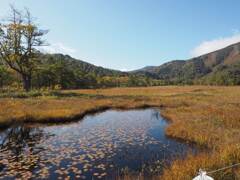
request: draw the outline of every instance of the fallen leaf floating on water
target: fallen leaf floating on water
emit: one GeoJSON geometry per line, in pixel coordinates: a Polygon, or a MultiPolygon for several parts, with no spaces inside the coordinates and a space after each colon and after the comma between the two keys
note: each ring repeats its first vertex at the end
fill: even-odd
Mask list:
{"type": "MultiPolygon", "coordinates": [[[[147,120],[140,117],[136,119],[135,117],[122,118],[116,116],[116,119],[111,119],[111,121],[102,120],[95,124],[84,122],[83,126],[81,122],[69,125],[58,126],[42,127],[35,128],[34,132],[38,138],[35,143],[34,139],[29,140],[28,145],[23,148],[17,155],[12,147],[21,147],[12,142],[8,149],[8,147],[0,148],[0,162],[4,167],[3,171],[0,171],[1,177],[15,177],[26,178],[37,177],[45,179],[51,177],[54,173],[60,180],[63,175],[67,180],[70,176],[74,176],[80,179],[84,179],[89,173],[100,179],[108,175],[108,170],[113,170],[113,168],[119,168],[114,163],[114,158],[130,160],[141,157],[140,153],[133,151],[129,151],[132,149],[148,149],[152,145],[158,145],[158,147],[162,149],[167,148],[167,145],[149,135],[149,129],[153,127],[152,123],[156,123],[156,119],[147,120]],[[42,139],[39,140],[40,135],[37,135],[38,131],[42,133],[42,139]]],[[[153,171],[150,167],[149,169],[153,171]]]]}

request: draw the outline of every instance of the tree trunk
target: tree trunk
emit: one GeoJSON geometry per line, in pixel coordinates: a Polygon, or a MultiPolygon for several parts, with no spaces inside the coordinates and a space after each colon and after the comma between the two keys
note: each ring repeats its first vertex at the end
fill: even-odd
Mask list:
{"type": "Polygon", "coordinates": [[[26,92],[29,92],[31,88],[31,76],[29,75],[22,75],[23,83],[23,87],[26,92]]]}

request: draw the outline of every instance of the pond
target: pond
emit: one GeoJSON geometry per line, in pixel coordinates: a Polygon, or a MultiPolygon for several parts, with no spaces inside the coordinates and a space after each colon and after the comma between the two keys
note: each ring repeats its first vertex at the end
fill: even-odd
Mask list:
{"type": "Polygon", "coordinates": [[[151,109],[129,110],[125,111],[109,110],[104,112],[86,116],[80,121],[76,123],[56,125],[36,125],[25,124],[11,127],[0,132],[0,178],[5,179],[25,178],[44,179],[108,179],[114,179],[128,173],[138,173],[140,172],[146,176],[150,176],[160,174],[163,168],[171,163],[176,158],[184,158],[187,153],[191,152],[195,152],[195,148],[188,144],[169,138],[165,134],[165,129],[168,124],[161,116],[158,109],[150,108],[151,109]]]}

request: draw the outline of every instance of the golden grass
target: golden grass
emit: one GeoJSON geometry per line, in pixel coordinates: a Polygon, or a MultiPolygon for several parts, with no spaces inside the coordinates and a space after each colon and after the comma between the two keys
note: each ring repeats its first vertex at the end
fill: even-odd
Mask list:
{"type": "MultiPolygon", "coordinates": [[[[5,125],[14,122],[22,121],[31,122],[59,122],[76,120],[88,113],[110,108],[132,108],[148,106],[157,106],[162,107],[161,110],[162,115],[172,122],[166,130],[166,135],[192,142],[208,148],[209,152],[202,153],[196,156],[190,155],[185,160],[176,160],[169,169],[166,169],[160,179],[184,179],[190,179],[195,176],[199,168],[203,168],[207,170],[213,170],[233,163],[240,162],[240,87],[224,87],[202,86],[167,86],[165,87],[135,88],[119,88],[105,89],[83,90],[72,90],[62,91],[63,94],[73,94],[82,96],[62,97],[49,97],[51,96],[22,99],[16,99],[4,98],[0,99],[0,124],[5,125]]],[[[211,175],[216,179],[236,179],[240,178],[240,168],[236,168],[221,172],[211,175]]]]}

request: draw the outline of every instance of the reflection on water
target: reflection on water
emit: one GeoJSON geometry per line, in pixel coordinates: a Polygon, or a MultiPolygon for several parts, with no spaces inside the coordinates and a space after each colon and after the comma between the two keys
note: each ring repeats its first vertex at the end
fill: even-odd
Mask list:
{"type": "Polygon", "coordinates": [[[43,179],[47,178],[56,179],[114,179],[114,177],[119,176],[127,172],[141,172],[147,176],[161,173],[163,167],[169,164],[175,157],[182,158],[189,151],[194,150],[191,146],[176,141],[165,136],[164,132],[167,122],[162,119],[158,110],[152,109],[145,109],[143,110],[137,110],[121,111],[111,110],[101,113],[87,116],[81,121],[77,123],[53,126],[43,126],[35,125],[31,126],[25,125],[11,127],[4,131],[0,132],[0,178],[6,179],[25,178],[43,179]]]}

